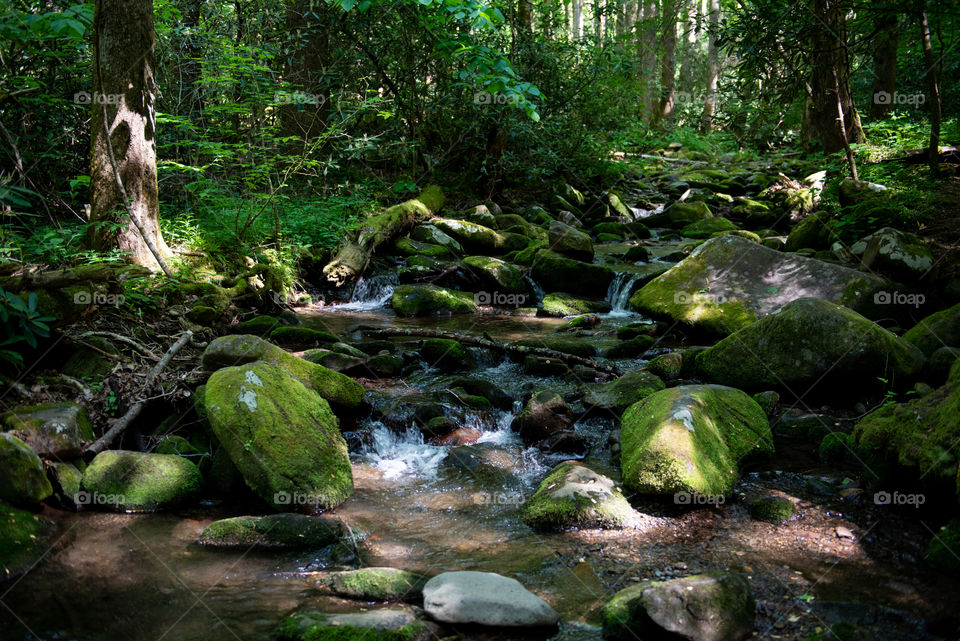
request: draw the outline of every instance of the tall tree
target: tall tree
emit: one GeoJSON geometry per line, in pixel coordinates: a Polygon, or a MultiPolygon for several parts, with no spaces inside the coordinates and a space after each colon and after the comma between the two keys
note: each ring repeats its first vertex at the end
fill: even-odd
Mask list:
{"type": "Polygon", "coordinates": [[[937,70],[938,62],[935,56],[931,45],[930,30],[927,12],[921,9],[919,17],[921,44],[924,56],[924,63],[926,67],[926,77],[930,101],[930,120],[931,124],[928,155],[930,167],[933,171],[937,171],[939,160],[939,143],[942,113],[941,112],[941,102],[937,70]]]}
{"type": "Polygon", "coordinates": [[[873,55],[873,67],[872,100],[870,110],[870,116],[872,120],[880,120],[886,118],[893,109],[893,98],[896,89],[899,30],[898,16],[895,12],[888,10],[879,14],[874,23],[874,28],[877,34],[873,55]]]}
{"type": "Polygon", "coordinates": [[[662,4],[663,10],[661,17],[663,28],[661,41],[663,49],[661,65],[660,97],[652,119],[652,124],[659,125],[672,120],[675,95],[676,51],[677,41],[677,16],[680,6],[680,0],[663,0],[662,4]]]}
{"type": "Polygon", "coordinates": [[[720,13],[719,0],[709,0],[708,63],[706,93],[701,122],[701,127],[704,132],[712,131],[715,110],[719,72],[719,50],[717,44],[717,37],[720,21],[720,13]]]}
{"type": "Polygon", "coordinates": [[[286,57],[285,80],[290,83],[292,91],[283,96],[281,111],[281,135],[313,138],[326,130],[326,119],[329,109],[326,96],[328,85],[324,76],[330,61],[329,30],[331,7],[322,0],[298,0],[287,5],[285,23],[290,43],[290,51],[286,57]]]}
{"type": "Polygon", "coordinates": [[[91,129],[91,214],[92,229],[87,244],[99,250],[119,249],[128,253],[132,262],[153,268],[165,268],[164,259],[170,255],[159,228],[155,130],[155,38],[152,0],[97,0],[94,9],[93,53],[94,57],[91,129]]]}
{"type": "Polygon", "coordinates": [[[656,63],[657,39],[657,14],[658,8],[656,0],[642,0],[642,18],[643,24],[640,47],[640,63],[641,85],[643,92],[644,117],[651,117],[657,102],[657,96],[654,90],[655,84],[654,80],[656,63]]]}

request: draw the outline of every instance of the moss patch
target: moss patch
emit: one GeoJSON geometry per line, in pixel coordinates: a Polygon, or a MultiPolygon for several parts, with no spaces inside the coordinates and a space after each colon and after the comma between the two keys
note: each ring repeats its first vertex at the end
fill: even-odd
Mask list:
{"type": "Polygon", "coordinates": [[[286,549],[306,547],[323,547],[337,542],[350,535],[349,528],[337,518],[315,517],[290,513],[262,516],[243,516],[219,520],[208,525],[199,535],[198,542],[203,546],[228,548],[237,547],[256,547],[268,549],[286,549]]]}
{"type": "Polygon", "coordinates": [[[576,462],[563,462],[550,471],[539,485],[537,490],[523,506],[522,521],[536,530],[547,530],[571,528],[623,528],[634,522],[636,514],[613,481],[576,462]]]}
{"type": "Polygon", "coordinates": [[[0,433],[0,500],[22,507],[33,507],[53,494],[53,489],[47,477],[41,460],[22,440],[8,433],[0,433]]]}
{"type": "Polygon", "coordinates": [[[476,312],[476,305],[473,293],[452,290],[428,284],[401,285],[396,288],[391,299],[393,310],[397,315],[406,317],[427,316],[442,312],[457,314],[467,314],[476,312]]]}
{"type": "Polygon", "coordinates": [[[323,592],[349,598],[380,602],[414,600],[421,598],[423,585],[427,581],[427,577],[416,573],[389,567],[372,567],[354,570],[324,574],[311,581],[312,586],[323,592]]]}
{"type": "Polygon", "coordinates": [[[0,501],[0,582],[17,577],[30,569],[41,559],[48,549],[47,541],[55,530],[55,524],[46,517],[13,507],[0,501]]]}
{"type": "Polygon", "coordinates": [[[83,473],[82,486],[89,496],[89,505],[122,511],[152,511],[177,505],[194,497],[201,487],[201,475],[196,465],[178,456],[117,450],[109,450],[99,453],[83,473]]]}
{"type": "Polygon", "coordinates": [[[794,515],[796,511],[795,505],[790,501],[782,497],[764,497],[753,501],[749,505],[750,516],[755,520],[768,522],[774,524],[779,524],[790,520],[794,515]]]}

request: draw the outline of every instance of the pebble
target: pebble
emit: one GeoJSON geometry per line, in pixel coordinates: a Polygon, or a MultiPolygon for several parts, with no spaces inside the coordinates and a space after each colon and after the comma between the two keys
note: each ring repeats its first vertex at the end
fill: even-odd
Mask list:
{"type": "Polygon", "coordinates": [[[853,540],[855,537],[854,533],[849,529],[843,526],[837,526],[835,529],[836,536],[839,538],[844,538],[853,540]]]}

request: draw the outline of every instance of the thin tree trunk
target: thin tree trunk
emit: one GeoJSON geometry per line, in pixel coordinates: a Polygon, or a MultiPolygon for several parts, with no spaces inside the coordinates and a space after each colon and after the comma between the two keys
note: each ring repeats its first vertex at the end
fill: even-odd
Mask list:
{"type": "Polygon", "coordinates": [[[644,3],[642,9],[643,31],[642,35],[640,64],[641,74],[641,85],[643,92],[644,119],[651,118],[657,101],[655,75],[657,44],[657,4],[655,0],[640,0],[644,3]]]}
{"type": "Polygon", "coordinates": [[[668,0],[664,0],[664,11],[662,16],[663,32],[662,40],[663,46],[663,53],[661,69],[660,98],[653,117],[652,125],[660,125],[672,121],[675,95],[675,77],[676,67],[675,62],[677,39],[677,12],[680,5],[675,1],[670,7],[668,0]]]}
{"type": "Polygon", "coordinates": [[[709,0],[708,64],[708,71],[705,100],[701,123],[701,131],[710,132],[713,127],[713,121],[716,105],[717,90],[719,74],[719,50],[717,46],[717,34],[719,29],[720,15],[719,0],[709,0]]]}
{"type": "Polygon", "coordinates": [[[128,253],[132,262],[155,269],[163,267],[163,259],[171,254],[160,233],[155,140],[155,39],[152,0],[98,0],[95,4],[93,47],[94,68],[91,125],[91,216],[92,227],[86,242],[92,247],[101,250],[119,249],[128,253]]]}
{"type": "Polygon", "coordinates": [[[326,119],[329,112],[327,96],[318,89],[327,86],[324,76],[329,60],[329,40],[326,22],[330,10],[328,4],[320,0],[299,0],[288,4],[285,19],[286,30],[293,50],[288,56],[284,72],[285,80],[291,85],[291,91],[282,96],[280,111],[281,132],[283,136],[294,136],[306,139],[314,138],[326,131],[326,119]]]}
{"type": "Polygon", "coordinates": [[[928,157],[931,170],[937,172],[939,164],[939,143],[942,113],[937,69],[938,63],[931,46],[930,31],[927,12],[922,10],[920,14],[921,42],[924,55],[924,63],[926,67],[926,75],[928,90],[930,94],[930,133],[928,157]]]}
{"type": "Polygon", "coordinates": [[[893,99],[896,88],[898,43],[899,31],[898,18],[895,13],[886,13],[876,20],[875,24],[878,34],[873,56],[874,68],[873,66],[872,100],[870,111],[871,120],[881,120],[886,118],[893,109],[893,99]]]}

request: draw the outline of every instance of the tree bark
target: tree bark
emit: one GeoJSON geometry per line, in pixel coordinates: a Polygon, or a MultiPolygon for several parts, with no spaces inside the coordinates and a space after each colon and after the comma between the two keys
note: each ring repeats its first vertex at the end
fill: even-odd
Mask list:
{"type": "Polygon", "coordinates": [[[300,0],[287,5],[285,23],[293,51],[287,60],[284,79],[291,85],[291,92],[281,95],[280,119],[282,135],[309,139],[314,138],[326,131],[326,121],[329,110],[326,92],[320,89],[329,86],[324,77],[329,60],[329,35],[325,21],[331,6],[321,0],[300,0]]]}
{"type": "Polygon", "coordinates": [[[701,122],[701,131],[710,132],[713,127],[713,121],[716,105],[716,101],[719,72],[719,50],[717,44],[717,35],[719,30],[720,18],[719,0],[709,0],[708,64],[706,91],[705,99],[701,122]]]}
{"type": "Polygon", "coordinates": [[[642,0],[642,17],[643,23],[640,62],[641,85],[643,93],[644,119],[651,118],[657,101],[655,90],[655,76],[657,41],[657,4],[655,0],[642,0]]]}
{"type": "Polygon", "coordinates": [[[927,11],[920,11],[921,42],[926,70],[926,77],[928,89],[930,96],[930,132],[928,157],[931,170],[936,172],[939,165],[939,144],[942,113],[938,78],[937,71],[938,62],[932,49],[927,11]]]}
{"type": "Polygon", "coordinates": [[[91,129],[91,223],[102,223],[91,225],[87,245],[100,250],[118,249],[128,253],[131,262],[155,269],[162,267],[150,248],[151,243],[163,259],[171,255],[159,229],[155,133],[155,38],[152,0],[97,0],[95,5],[93,45],[94,61],[91,129]],[[117,184],[116,173],[123,185],[117,184]],[[124,203],[124,190],[129,201],[124,203]]]}
{"type": "Polygon", "coordinates": [[[662,38],[663,50],[661,69],[660,94],[659,102],[653,115],[652,125],[660,125],[672,121],[675,95],[675,86],[677,31],[677,14],[680,3],[676,0],[664,0],[663,5],[664,10],[661,18],[663,26],[663,34],[662,38]]]}
{"type": "Polygon", "coordinates": [[[896,88],[898,43],[899,33],[898,16],[894,13],[884,13],[875,22],[875,28],[878,33],[873,56],[873,65],[872,101],[870,109],[870,119],[875,120],[881,120],[886,118],[893,109],[893,99],[896,88]]]}

